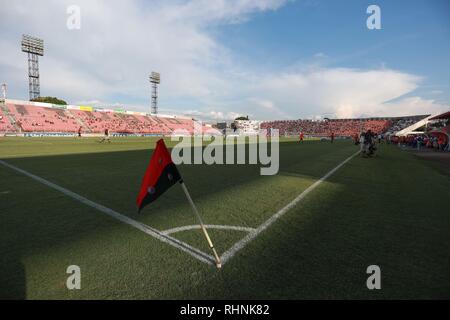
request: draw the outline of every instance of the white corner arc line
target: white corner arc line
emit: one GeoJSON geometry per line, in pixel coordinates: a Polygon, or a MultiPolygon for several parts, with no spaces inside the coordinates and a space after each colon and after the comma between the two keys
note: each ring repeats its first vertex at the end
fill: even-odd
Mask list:
{"type": "Polygon", "coordinates": [[[220,257],[223,265],[232,258],[235,254],[246,246],[250,242],[254,239],[271,225],[302,200],[313,190],[323,182],[354,157],[360,153],[360,151],[358,151],[352,155],[339,164],[310,186],[301,193],[294,199],[284,207],[277,212],[253,231],[247,234],[246,236],[236,243],[220,257]]]}
{"type": "MultiPolygon", "coordinates": [[[[224,225],[214,225],[209,224],[205,225],[206,230],[207,229],[213,229],[232,230],[244,232],[251,232],[255,231],[255,228],[238,226],[224,225]]],[[[174,233],[191,230],[196,229],[201,229],[201,225],[185,225],[187,226],[182,226],[169,229],[160,232],[163,234],[168,235],[174,233]]]]}
{"type": "Polygon", "coordinates": [[[168,235],[164,234],[160,231],[128,217],[100,204],[94,202],[76,193],[49,181],[10,164],[0,159],[0,164],[29,177],[76,200],[86,205],[94,208],[112,217],[113,218],[131,226],[159,240],[185,252],[202,262],[213,265],[215,264],[214,257],[205,253],[198,249],[193,247],[188,244],[168,235]]]}

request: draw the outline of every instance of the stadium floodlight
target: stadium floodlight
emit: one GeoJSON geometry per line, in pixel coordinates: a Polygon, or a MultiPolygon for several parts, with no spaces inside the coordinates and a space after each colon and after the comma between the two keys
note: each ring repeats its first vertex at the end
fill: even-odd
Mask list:
{"type": "Polygon", "coordinates": [[[158,98],[158,84],[160,84],[160,73],[156,72],[151,72],[151,75],[149,76],[149,80],[152,86],[151,105],[151,113],[156,115],[158,112],[157,100],[158,98]]]}
{"type": "Polygon", "coordinates": [[[151,72],[150,78],[150,82],[153,83],[159,84],[160,82],[160,73],[156,72],[151,72]]]}
{"type": "Polygon", "coordinates": [[[36,54],[40,56],[43,56],[44,52],[44,44],[43,40],[38,38],[32,37],[28,35],[23,35],[22,38],[22,51],[25,52],[32,53],[36,54]]]}
{"type": "Polygon", "coordinates": [[[21,44],[22,52],[26,52],[28,55],[28,65],[29,87],[29,96],[30,100],[36,98],[40,96],[39,71],[38,56],[44,56],[44,40],[27,35],[23,35],[21,44]]]}

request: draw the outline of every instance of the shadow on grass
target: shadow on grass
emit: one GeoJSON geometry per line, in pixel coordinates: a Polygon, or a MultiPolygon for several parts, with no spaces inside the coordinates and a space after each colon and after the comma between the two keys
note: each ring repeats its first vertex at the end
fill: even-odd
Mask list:
{"type": "Polygon", "coordinates": [[[383,149],[383,156],[378,159],[367,159],[357,158],[339,171],[301,203],[282,219],[263,233],[230,261],[222,273],[211,277],[197,287],[190,290],[191,298],[251,299],[450,299],[450,262],[447,254],[450,250],[449,218],[447,204],[439,199],[450,186],[449,181],[413,157],[394,149],[383,149]],[[366,286],[366,268],[370,265],[377,265],[381,267],[382,290],[368,290],[366,286]],[[426,184],[428,188],[423,188],[419,182],[426,184]],[[214,283],[213,287],[206,284],[214,283]]]}
{"type": "Polygon", "coordinates": [[[26,299],[26,282],[25,267],[21,261],[21,257],[16,253],[6,259],[3,256],[2,261],[0,268],[0,300],[21,300],[26,299]]]}
{"type": "MultiPolygon", "coordinates": [[[[78,193],[130,216],[137,217],[135,203],[135,199],[140,187],[141,180],[151,155],[151,150],[135,150],[133,151],[118,151],[103,153],[78,154],[7,159],[8,162],[78,193]],[[123,200],[127,201],[125,205],[123,200]]],[[[306,142],[300,146],[297,141],[280,143],[279,175],[289,174],[302,176],[314,180],[318,179],[353,152],[355,148],[347,142],[338,143],[324,148],[325,143],[319,142],[306,142]]],[[[183,165],[178,166],[181,173],[194,199],[198,199],[257,180],[270,180],[271,176],[260,176],[260,165],[251,165],[247,164],[237,165],[183,165]]],[[[155,213],[162,209],[176,207],[178,202],[185,201],[183,193],[169,191],[159,200],[145,209],[144,215],[155,213]]],[[[246,152],[248,159],[248,148],[246,152]]]]}
{"type": "MultiPolygon", "coordinates": [[[[81,238],[90,238],[91,234],[110,233],[111,223],[102,224],[103,216],[86,214],[86,211],[95,211],[53,190],[9,169],[1,167],[0,172],[2,176],[0,187],[13,189],[14,198],[5,198],[1,205],[4,220],[1,224],[8,230],[2,234],[1,254],[4,258],[2,282],[12,298],[25,298],[25,271],[20,262],[21,257],[57,246],[61,243],[74,243],[81,238]]],[[[34,157],[7,159],[8,162],[78,193],[134,218],[138,217],[134,210],[134,200],[151,153],[146,150],[34,157]]],[[[201,199],[260,179],[269,182],[271,178],[260,176],[258,165],[180,165],[180,172],[189,186],[194,199],[201,199]]],[[[282,143],[280,147],[280,170],[316,180],[355,151],[352,145],[343,143],[330,146],[327,150],[322,142],[304,144],[300,146],[296,143],[282,143]]],[[[184,194],[179,192],[168,192],[153,205],[148,207],[143,216],[150,217],[162,212],[166,213],[180,207],[180,203],[185,204],[184,194]]],[[[160,219],[173,219],[167,215],[160,219]]]]}

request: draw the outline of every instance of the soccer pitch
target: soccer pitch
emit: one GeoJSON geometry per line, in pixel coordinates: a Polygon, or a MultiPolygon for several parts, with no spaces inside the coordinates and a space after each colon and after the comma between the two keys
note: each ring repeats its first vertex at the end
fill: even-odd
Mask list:
{"type": "MultiPolygon", "coordinates": [[[[0,211],[1,221],[0,244],[0,298],[57,299],[287,299],[314,298],[450,298],[450,231],[450,218],[445,198],[450,189],[450,178],[430,164],[394,146],[380,145],[376,158],[366,159],[354,154],[359,149],[349,141],[331,142],[282,140],[280,144],[280,172],[274,176],[260,176],[260,165],[180,165],[179,169],[204,219],[219,254],[227,257],[222,269],[218,270],[204,257],[211,254],[181,188],[177,184],[138,215],[135,202],[141,180],[157,138],[114,138],[111,144],[99,144],[95,138],[11,138],[0,138],[0,159],[10,166],[0,165],[0,211]],[[382,276],[382,290],[369,291],[366,286],[367,266],[380,265],[382,276]],[[67,290],[68,265],[78,265],[81,269],[81,290],[67,290]],[[124,223],[92,205],[86,205],[80,198],[114,211],[137,224],[124,223]],[[145,225],[176,240],[168,243],[139,229],[135,225],[145,225]],[[26,172],[80,197],[76,198],[30,177],[26,172]],[[173,245],[178,240],[182,247],[173,245]]],[[[165,140],[169,147],[175,143],[165,140]]]]}

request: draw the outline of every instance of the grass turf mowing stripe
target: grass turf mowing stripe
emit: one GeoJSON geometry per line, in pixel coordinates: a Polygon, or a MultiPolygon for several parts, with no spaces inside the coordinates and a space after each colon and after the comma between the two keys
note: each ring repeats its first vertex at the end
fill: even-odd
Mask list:
{"type": "Polygon", "coordinates": [[[205,263],[214,265],[215,261],[213,257],[193,247],[188,244],[161,232],[158,230],[132,219],[104,206],[90,200],[78,194],[42,178],[1,160],[0,163],[5,166],[28,177],[60,192],[84,204],[94,208],[114,218],[115,219],[127,224],[159,240],[185,252],[197,259],[205,263]]]}
{"type": "Polygon", "coordinates": [[[235,255],[239,251],[244,248],[247,244],[257,237],[259,234],[265,230],[277,220],[302,200],[309,193],[313,190],[350,160],[360,153],[359,149],[358,151],[346,159],[327,173],[301,193],[293,200],[258,227],[254,230],[250,232],[242,239],[236,243],[220,257],[223,265],[235,255]]]}

